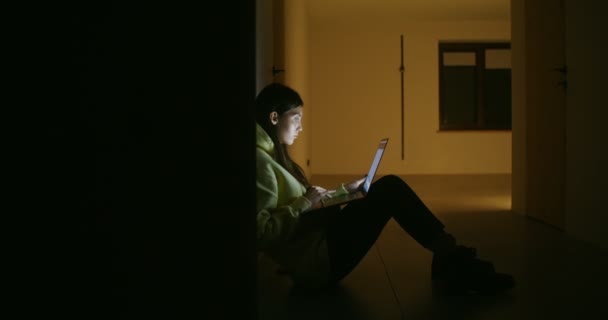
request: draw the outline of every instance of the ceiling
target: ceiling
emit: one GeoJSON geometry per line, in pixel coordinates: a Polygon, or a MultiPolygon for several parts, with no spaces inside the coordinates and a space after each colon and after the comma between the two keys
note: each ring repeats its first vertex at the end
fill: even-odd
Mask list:
{"type": "Polygon", "coordinates": [[[314,19],[355,18],[369,15],[380,16],[398,16],[403,18],[419,20],[510,20],[510,0],[308,0],[310,16],[314,19]]]}

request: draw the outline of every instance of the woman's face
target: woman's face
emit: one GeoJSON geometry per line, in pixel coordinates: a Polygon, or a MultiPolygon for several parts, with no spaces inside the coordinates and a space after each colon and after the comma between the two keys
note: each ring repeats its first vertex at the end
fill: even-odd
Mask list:
{"type": "Polygon", "coordinates": [[[280,143],[288,145],[292,145],[298,135],[302,130],[302,105],[286,112],[284,114],[275,117],[276,121],[278,137],[280,143]]]}

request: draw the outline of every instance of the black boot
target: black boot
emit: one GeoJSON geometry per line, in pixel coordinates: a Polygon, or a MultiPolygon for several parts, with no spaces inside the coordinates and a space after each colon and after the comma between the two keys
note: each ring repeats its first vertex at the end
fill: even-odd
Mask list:
{"type": "Polygon", "coordinates": [[[433,290],[435,294],[444,295],[493,295],[502,293],[514,287],[515,281],[511,275],[496,272],[492,263],[482,260],[477,257],[475,249],[462,246],[456,246],[451,252],[443,255],[434,255],[432,263],[432,274],[433,290]]]}

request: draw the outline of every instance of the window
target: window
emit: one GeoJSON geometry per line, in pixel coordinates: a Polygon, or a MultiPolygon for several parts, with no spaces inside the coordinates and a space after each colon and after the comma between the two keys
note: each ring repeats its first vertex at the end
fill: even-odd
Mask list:
{"type": "Polygon", "coordinates": [[[440,130],[511,130],[511,58],[510,43],[503,42],[497,43],[468,43],[440,42],[439,47],[439,73],[440,130]]]}

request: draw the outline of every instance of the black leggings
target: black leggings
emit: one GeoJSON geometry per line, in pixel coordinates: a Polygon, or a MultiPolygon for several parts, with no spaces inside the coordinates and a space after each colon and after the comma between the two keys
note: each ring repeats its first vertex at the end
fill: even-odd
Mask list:
{"type": "Polygon", "coordinates": [[[347,205],[329,223],[327,238],[330,263],[331,267],[331,279],[334,283],[339,281],[349,274],[367,253],[379,236],[387,222],[392,218],[421,245],[428,248],[433,240],[443,231],[444,226],[432,213],[410,187],[399,177],[392,175],[387,175],[373,183],[366,198],[347,205]]]}

